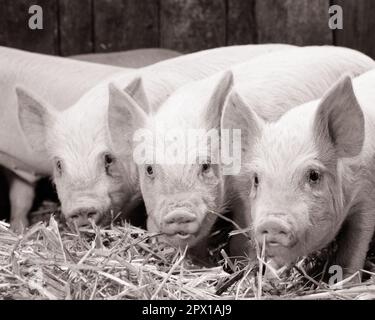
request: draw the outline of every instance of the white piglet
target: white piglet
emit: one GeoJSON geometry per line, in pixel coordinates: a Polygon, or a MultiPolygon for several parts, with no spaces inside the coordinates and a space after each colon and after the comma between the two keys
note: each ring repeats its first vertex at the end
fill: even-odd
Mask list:
{"type": "Polygon", "coordinates": [[[361,53],[349,49],[330,47],[306,47],[268,54],[246,63],[234,66],[230,72],[220,73],[211,77],[188,85],[176,91],[160,108],[155,114],[147,115],[130,96],[112,87],[114,100],[110,103],[109,118],[109,127],[113,144],[124,164],[129,166],[132,160],[137,164],[141,190],[148,214],[148,230],[164,233],[168,241],[177,246],[189,246],[193,254],[200,258],[207,258],[207,237],[217,217],[216,213],[223,213],[234,204],[233,183],[223,178],[221,163],[217,159],[221,148],[212,132],[220,132],[222,111],[227,96],[233,85],[240,88],[248,105],[255,105],[264,111],[264,116],[276,116],[297,105],[318,98],[346,71],[356,76],[375,66],[374,61],[361,53]],[[181,142],[187,139],[193,132],[201,131],[202,135],[197,135],[197,143],[181,142]],[[159,156],[165,154],[166,149],[169,153],[164,158],[159,156]],[[206,133],[213,139],[208,141],[206,133]],[[154,138],[147,139],[147,133],[154,138]],[[183,154],[185,149],[185,157],[175,154],[183,154]]]}
{"type": "Polygon", "coordinates": [[[114,216],[120,211],[128,213],[142,201],[137,181],[133,179],[134,174],[127,164],[123,165],[116,161],[115,151],[110,146],[107,128],[107,114],[109,99],[108,83],[114,82],[123,90],[127,92],[137,100],[145,112],[150,108],[156,109],[175,89],[191,81],[203,78],[237,63],[249,60],[259,55],[277,50],[290,49],[289,45],[245,45],[208,50],[175,58],[146,67],[133,72],[125,72],[104,81],[90,90],[70,107],[63,111],[56,111],[52,104],[21,88],[17,90],[19,106],[19,121],[27,142],[33,148],[35,158],[42,158],[47,165],[34,169],[42,175],[52,174],[64,216],[78,225],[84,225],[89,223],[90,218],[97,222],[109,217],[112,211],[114,216]],[[144,91],[140,89],[140,75],[143,79],[144,91]]]}
{"type": "Polygon", "coordinates": [[[34,153],[27,140],[25,140],[19,124],[17,98],[15,90],[17,86],[26,87],[37,95],[43,97],[46,103],[53,104],[57,110],[62,110],[72,105],[86,92],[105,79],[120,73],[131,72],[132,69],[119,68],[84,62],[58,57],[27,52],[15,49],[0,47],[0,89],[1,93],[0,110],[0,165],[6,169],[9,186],[9,194],[11,209],[11,226],[13,230],[20,230],[28,224],[27,215],[32,206],[34,198],[34,188],[37,181],[44,175],[48,175],[52,171],[45,154],[34,153]]]}
{"type": "Polygon", "coordinates": [[[344,275],[350,275],[363,267],[370,242],[374,233],[375,217],[375,71],[371,71],[354,80],[354,92],[350,77],[345,77],[329,90],[321,100],[308,103],[293,109],[286,113],[278,120],[272,123],[262,120],[257,114],[257,110],[245,104],[239,99],[232,100],[227,106],[223,121],[229,127],[241,129],[247,138],[243,145],[246,155],[246,160],[241,171],[242,181],[247,181],[248,195],[251,209],[248,213],[248,225],[252,226],[254,239],[261,244],[265,241],[267,256],[275,268],[291,264],[299,257],[305,256],[328,245],[337,236],[338,250],[334,262],[343,268],[344,275]]]}

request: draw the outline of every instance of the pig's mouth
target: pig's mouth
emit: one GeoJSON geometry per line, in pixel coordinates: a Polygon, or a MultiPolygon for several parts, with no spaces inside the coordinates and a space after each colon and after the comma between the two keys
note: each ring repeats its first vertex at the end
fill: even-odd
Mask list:
{"type": "Polygon", "coordinates": [[[188,238],[192,237],[192,234],[191,234],[184,232],[177,232],[175,235],[176,237],[180,239],[185,240],[190,239],[188,238]]]}
{"type": "Polygon", "coordinates": [[[182,241],[184,242],[195,239],[196,238],[196,234],[189,233],[182,231],[180,231],[173,234],[165,234],[167,237],[173,239],[177,241],[182,241]]]}
{"type": "Polygon", "coordinates": [[[284,246],[276,243],[270,244],[272,243],[268,243],[266,246],[265,254],[267,258],[268,261],[271,260],[275,266],[279,268],[290,264],[298,257],[298,250],[293,248],[296,245],[292,246],[284,246]]]}
{"type": "Polygon", "coordinates": [[[296,247],[296,243],[295,243],[288,245],[284,245],[277,242],[268,242],[267,244],[266,242],[265,252],[267,257],[272,258],[278,257],[281,256],[289,256],[294,250],[295,245],[296,247]]]}
{"type": "Polygon", "coordinates": [[[168,233],[164,233],[164,235],[167,241],[174,246],[178,247],[182,247],[189,246],[189,247],[194,246],[199,239],[198,234],[196,233],[190,233],[182,231],[178,231],[178,232],[172,234],[172,233],[166,234],[168,233]]]}

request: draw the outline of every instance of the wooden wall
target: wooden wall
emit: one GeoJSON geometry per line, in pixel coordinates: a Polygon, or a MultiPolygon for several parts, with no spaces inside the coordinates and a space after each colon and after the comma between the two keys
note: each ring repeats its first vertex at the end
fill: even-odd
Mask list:
{"type": "Polygon", "coordinates": [[[0,45],[20,48],[27,50],[65,56],[82,53],[115,51],[149,47],[163,47],[188,52],[226,45],[254,43],[281,42],[301,45],[324,44],[332,44],[348,46],[362,51],[375,57],[375,0],[369,0],[1,0],[0,9],[0,45]],[[328,7],[334,4],[340,4],[344,10],[344,30],[331,31],[328,27],[328,7]],[[32,30],[28,29],[29,7],[33,4],[39,4],[44,9],[44,30],[32,30]]]}

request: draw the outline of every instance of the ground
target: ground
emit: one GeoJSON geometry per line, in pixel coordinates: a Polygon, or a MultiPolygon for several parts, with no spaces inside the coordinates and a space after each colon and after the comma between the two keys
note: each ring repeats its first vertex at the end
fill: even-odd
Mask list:
{"type": "Polygon", "coordinates": [[[264,275],[264,267],[261,258],[257,264],[234,265],[228,260],[224,249],[214,250],[215,254],[220,255],[218,266],[211,268],[201,267],[193,264],[183,251],[170,247],[158,239],[159,235],[152,234],[124,223],[103,228],[95,227],[77,230],[72,230],[55,219],[58,215],[48,215],[56,209],[48,207],[36,213],[42,216],[47,213],[46,223],[40,222],[31,227],[22,237],[10,231],[7,223],[0,223],[0,298],[7,299],[375,299],[375,290],[374,255],[370,252],[364,276],[365,282],[345,285],[341,288],[331,289],[324,281],[329,253],[334,248],[329,248],[312,256],[303,259],[291,269],[285,271],[277,278],[264,275]]]}

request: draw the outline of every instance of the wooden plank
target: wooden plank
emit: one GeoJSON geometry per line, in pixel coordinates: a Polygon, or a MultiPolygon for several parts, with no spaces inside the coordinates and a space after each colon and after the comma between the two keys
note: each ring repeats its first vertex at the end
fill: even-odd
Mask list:
{"type": "Polygon", "coordinates": [[[277,42],[299,45],[320,45],[333,43],[333,31],[328,27],[329,7],[329,0],[297,0],[257,0],[256,5],[256,17],[258,29],[258,39],[259,43],[277,42]]]}
{"type": "Polygon", "coordinates": [[[35,52],[54,54],[59,53],[58,34],[58,21],[57,16],[58,8],[56,0],[1,0],[0,21],[1,32],[0,33],[0,45],[22,49],[35,52]],[[43,29],[41,30],[37,29],[33,30],[29,28],[29,19],[32,15],[27,12],[32,5],[39,5],[43,10],[43,29]]]}
{"type": "Polygon", "coordinates": [[[350,0],[336,0],[331,4],[336,4],[341,6],[343,10],[343,30],[334,30],[335,38],[335,44],[337,45],[350,47],[361,51],[366,54],[370,55],[373,58],[375,58],[375,39],[374,35],[375,27],[375,0],[358,0],[354,1],[350,0]]]}
{"type": "Polygon", "coordinates": [[[189,52],[211,48],[215,47],[224,46],[226,41],[226,0],[161,0],[161,47],[167,48],[183,52],[189,52]]]}
{"type": "Polygon", "coordinates": [[[140,48],[159,47],[159,5],[158,1],[152,0],[94,0],[94,27],[95,33],[94,46],[95,52],[101,52],[116,51],[140,48]]]}
{"type": "Polygon", "coordinates": [[[92,38],[93,34],[92,7],[92,0],[59,0],[60,41],[60,45],[61,55],[65,56],[83,53],[91,53],[93,50],[93,43],[92,38]]]}
{"type": "Polygon", "coordinates": [[[246,44],[251,44],[257,42],[257,28],[255,16],[255,0],[240,1],[236,0],[228,0],[227,11],[227,45],[246,44]]]}

